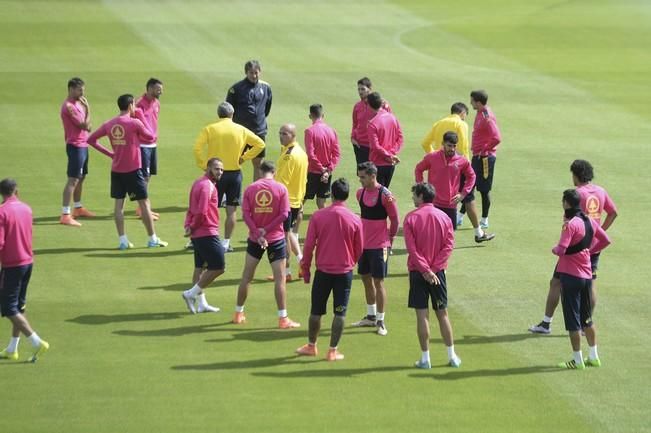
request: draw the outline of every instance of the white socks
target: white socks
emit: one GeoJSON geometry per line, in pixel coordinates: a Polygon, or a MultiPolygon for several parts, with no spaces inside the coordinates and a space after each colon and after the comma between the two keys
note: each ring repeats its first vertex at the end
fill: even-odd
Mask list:
{"type": "Polygon", "coordinates": [[[589,354],[588,358],[592,360],[597,359],[598,359],[597,346],[597,345],[593,346],[590,346],[589,349],[589,354]]]}
{"type": "Polygon", "coordinates": [[[377,315],[376,304],[367,304],[367,315],[370,316],[375,316],[377,315]]]}
{"type": "Polygon", "coordinates": [[[39,347],[41,344],[41,340],[39,336],[38,336],[36,332],[33,332],[28,338],[33,347],[39,347]]]}
{"type": "Polygon", "coordinates": [[[578,351],[574,351],[573,354],[573,360],[574,360],[576,364],[582,364],[583,362],[583,356],[581,351],[580,350],[578,351]]]}
{"type": "Polygon", "coordinates": [[[543,322],[547,323],[551,323],[553,318],[545,315],[543,319],[543,322]]]}
{"type": "Polygon", "coordinates": [[[193,287],[185,292],[186,293],[191,297],[197,297],[202,294],[202,290],[196,283],[193,287]]]}
{"type": "Polygon", "coordinates": [[[421,359],[421,363],[430,363],[430,355],[429,350],[425,351],[422,351],[421,359]]]}
{"type": "Polygon", "coordinates": [[[376,320],[379,321],[383,321],[384,319],[385,314],[384,312],[380,313],[378,312],[376,316],[376,320]]]}
{"type": "Polygon", "coordinates": [[[478,227],[474,229],[475,235],[475,236],[480,237],[482,237],[484,234],[483,230],[479,227],[478,227]]]}
{"type": "Polygon", "coordinates": [[[222,246],[226,249],[228,249],[230,245],[230,239],[223,239],[222,242],[222,246]]]}
{"type": "Polygon", "coordinates": [[[128,239],[126,235],[121,235],[120,237],[119,235],[119,240],[120,244],[127,244],[129,243],[128,239]]]}
{"type": "Polygon", "coordinates": [[[158,243],[158,239],[159,240],[156,234],[155,233],[151,236],[150,236],[149,240],[154,243],[158,243]]]}
{"type": "Polygon", "coordinates": [[[457,356],[454,350],[454,345],[450,345],[452,346],[447,346],[447,351],[448,359],[451,360],[457,357],[457,356]]]}
{"type": "Polygon", "coordinates": [[[280,318],[287,317],[288,314],[286,309],[281,309],[283,310],[278,310],[278,317],[280,318]]]}
{"type": "Polygon", "coordinates": [[[200,306],[204,307],[208,306],[208,304],[206,298],[205,293],[201,293],[198,297],[198,302],[200,306]]]}
{"type": "Polygon", "coordinates": [[[6,350],[10,353],[13,353],[17,351],[20,338],[21,337],[11,337],[11,338],[6,350]]]}
{"type": "Polygon", "coordinates": [[[69,215],[71,212],[71,207],[69,206],[62,206],[62,214],[67,215],[69,215]]]}
{"type": "Polygon", "coordinates": [[[235,312],[239,312],[240,313],[244,312],[244,306],[240,306],[236,305],[235,310],[235,312]]]}
{"type": "Polygon", "coordinates": [[[480,224],[487,226],[488,226],[488,217],[484,218],[482,217],[480,221],[480,224]]]}
{"type": "Polygon", "coordinates": [[[75,209],[82,208],[83,206],[81,202],[74,202],[74,207],[75,209]]]}

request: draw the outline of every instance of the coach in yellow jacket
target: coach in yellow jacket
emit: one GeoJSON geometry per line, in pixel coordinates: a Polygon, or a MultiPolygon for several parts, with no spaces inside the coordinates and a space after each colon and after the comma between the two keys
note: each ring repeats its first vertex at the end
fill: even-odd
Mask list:
{"type": "Polygon", "coordinates": [[[217,185],[220,207],[225,197],[226,216],[223,245],[226,251],[234,251],[230,245],[230,239],[235,226],[236,216],[236,210],[241,201],[242,183],[241,165],[244,161],[252,159],[258,155],[265,147],[265,142],[247,128],[233,122],[232,119],[234,112],[233,106],[227,102],[221,102],[218,107],[217,112],[219,120],[204,127],[201,131],[194,145],[194,154],[197,165],[200,169],[205,170],[207,161],[211,158],[216,157],[222,160],[224,168],[223,174],[217,185]],[[251,147],[244,152],[246,145],[251,147]]]}

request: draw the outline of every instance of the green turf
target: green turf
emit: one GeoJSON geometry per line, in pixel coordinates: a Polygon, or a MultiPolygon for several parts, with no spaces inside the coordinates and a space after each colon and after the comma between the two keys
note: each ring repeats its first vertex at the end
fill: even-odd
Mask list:
{"type": "MultiPolygon", "coordinates": [[[[650,273],[644,259],[649,238],[644,219],[649,208],[651,113],[645,92],[651,68],[651,7],[644,1],[468,1],[460,3],[415,1],[185,1],[0,1],[0,177],[17,177],[23,198],[34,208],[36,264],[30,290],[29,314],[36,329],[53,347],[37,365],[0,363],[2,432],[177,432],[181,431],[258,432],[422,432],[426,431],[537,432],[649,432],[648,311],[650,273]],[[307,127],[307,106],[316,101],[324,103],[327,119],[340,133],[344,158],[336,174],[354,179],[352,151],[348,142],[351,106],[356,102],[355,80],[367,74],[391,104],[403,127],[407,143],[392,186],[403,214],[410,209],[409,190],[414,165],[422,155],[420,141],[433,121],[445,115],[454,101],[467,101],[470,89],[487,88],[504,137],[499,154],[490,226],[499,236],[492,244],[476,248],[467,226],[460,230],[448,274],[452,318],[462,369],[445,368],[445,351],[434,325],[432,329],[432,371],[411,368],[419,354],[413,313],[406,308],[406,257],[402,237],[390,262],[388,336],[384,339],[364,330],[347,328],[340,346],[347,359],[337,364],[293,357],[293,350],[306,341],[306,330],[276,331],[272,287],[263,280],[270,267],[262,262],[247,305],[248,325],[228,325],[242,264],[245,230],[240,222],[235,237],[236,254],[227,255],[227,271],[208,292],[208,299],[225,311],[217,315],[189,316],[179,296],[190,284],[192,256],[183,251],[182,224],[189,187],[198,174],[191,149],[198,130],[212,118],[229,85],[242,78],[243,62],[258,57],[274,90],[268,156],[278,156],[277,130],[284,121],[307,127]],[[146,251],[144,229],[131,217],[126,228],[137,249],[118,253],[108,194],[109,160],[93,150],[84,203],[101,216],[77,230],[57,225],[65,161],[59,113],[67,79],[78,74],[85,79],[95,127],[116,113],[115,98],[124,91],[139,94],[150,75],[165,81],[160,122],[160,172],[151,185],[152,206],[162,213],[156,231],[171,244],[168,249],[146,251]],[[530,336],[525,329],[541,318],[561,218],[560,195],[571,183],[569,163],[580,156],[596,165],[596,182],[607,187],[621,213],[610,233],[613,243],[602,259],[597,314],[603,368],[578,372],[552,368],[571,354],[559,314],[551,337],[530,336]]],[[[290,315],[305,324],[309,308],[309,286],[293,282],[288,288],[290,315]]],[[[349,319],[357,320],[365,311],[361,282],[354,280],[349,319]]],[[[326,350],[330,316],[326,316],[319,348],[326,350]]],[[[28,343],[22,339],[22,359],[28,358],[28,343]]],[[[8,338],[8,323],[4,320],[0,333],[8,338]]]]}

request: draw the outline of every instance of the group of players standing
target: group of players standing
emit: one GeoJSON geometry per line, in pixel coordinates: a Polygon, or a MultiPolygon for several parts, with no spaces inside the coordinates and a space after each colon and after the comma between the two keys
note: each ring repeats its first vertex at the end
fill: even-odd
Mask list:
{"type": "MultiPolygon", "coordinates": [[[[207,302],[204,291],[225,269],[225,252],[234,251],[230,243],[235,224],[237,207],[241,205],[243,219],[249,230],[244,267],[232,323],[245,324],[244,306],[255,270],[265,251],[272,268],[280,329],[300,327],[287,314],[285,284],[293,279],[290,270],[290,251],[295,254],[299,267],[298,277],[310,283],[313,254],[316,261],[307,344],[295,350],[299,355],[317,356],[316,342],[331,291],[334,299],[332,331],[326,359],[333,361],[344,358],[337,348],[343,329],[352,281],[352,272],[356,263],[366,291],[367,314],[352,326],[374,326],[378,335],[388,335],[385,319],[387,292],[383,283],[388,271],[388,257],[400,224],[396,201],[389,188],[404,143],[401,127],[388,102],[372,89],[371,81],[365,77],[357,82],[360,101],[353,107],[353,124],[351,136],[361,188],[356,192],[361,218],[344,206],[351,188],[346,178],[331,179],[341,155],[336,131],[325,123],[321,104],[310,105],[311,126],[305,130],[304,151],[296,141],[296,126],[287,122],[279,130],[281,153],[277,164],[264,160],[267,123],[272,101],[271,87],[260,79],[261,65],[253,59],[245,64],[246,77],[229,89],[226,100],[217,107],[218,121],[202,129],[194,145],[195,160],[205,174],[193,183],[184,227],[196,260],[192,287],[181,294],[191,313],[220,311],[207,302]],[[304,201],[316,197],[318,209],[311,218],[302,250],[299,243],[298,230],[304,201]],[[255,181],[242,192],[241,163],[252,159],[255,181]],[[219,207],[226,207],[225,237],[219,238],[219,207]],[[332,193],[332,205],[324,206],[332,193]]],[[[487,104],[488,94],[481,90],[471,92],[471,105],[477,112],[470,146],[466,118],[469,108],[461,102],[452,105],[450,115],[436,122],[421,144],[427,155],[415,166],[412,199],[417,209],[405,215],[403,231],[408,256],[409,284],[409,307],[416,309],[417,330],[423,356],[414,364],[419,368],[430,368],[429,341],[429,301],[436,313],[450,366],[459,367],[461,362],[454,349],[452,328],[447,315],[447,290],[445,270],[454,245],[454,232],[467,212],[478,243],[492,240],[495,235],[486,232],[497,147],[502,139],[494,116],[487,104]],[[473,192],[476,186],[482,197],[482,218],[478,219],[473,192]]],[[[61,110],[68,156],[68,181],[64,189],[61,225],[80,226],[76,218],[94,216],[81,203],[82,182],[87,172],[88,144],[112,158],[111,197],[115,199],[115,222],[119,237],[119,249],[134,248],[125,235],[123,209],[126,195],[139,203],[138,213],[149,235],[148,247],[168,246],[155,233],[154,222],[159,216],[151,210],[148,198],[149,178],[157,173],[156,148],[162,81],[152,78],[146,83],[146,92],[137,100],[129,94],[118,97],[119,115],[90,134],[90,107],[84,96],[84,82],[76,77],[68,82],[69,95],[61,110]],[[108,136],[112,151],[98,143],[99,138],[108,136]]],[[[595,255],[610,242],[599,225],[577,222],[588,221],[579,208],[579,192],[567,190],[563,199],[567,222],[554,253],[561,256],[557,269],[561,288],[576,295],[577,302],[563,301],[566,323],[575,348],[574,321],[586,332],[591,349],[588,365],[597,365],[596,341],[585,299],[590,299],[589,284],[585,282],[583,256],[589,251],[595,255]]],[[[16,334],[0,357],[17,358],[16,334]]],[[[600,218],[600,210],[595,212],[595,199],[586,199],[591,218],[600,218]]],[[[551,319],[551,313],[532,332],[545,332],[551,319]]],[[[17,300],[7,316],[21,315],[21,300],[17,300]]],[[[581,368],[576,356],[564,366],[581,368]]],[[[560,291],[553,278],[549,297],[560,291]]],[[[609,202],[599,195],[596,206],[609,202]]],[[[19,328],[28,336],[34,331],[19,328]]]]}

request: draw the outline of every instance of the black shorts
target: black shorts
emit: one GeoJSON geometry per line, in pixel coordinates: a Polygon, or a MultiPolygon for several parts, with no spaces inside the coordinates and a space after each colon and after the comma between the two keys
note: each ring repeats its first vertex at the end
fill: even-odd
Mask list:
{"type": "Polygon", "coordinates": [[[428,309],[428,301],[431,297],[431,305],[434,310],[445,310],[447,307],[447,288],[445,271],[440,271],[435,274],[440,281],[439,285],[429,284],[424,278],[420,272],[414,271],[409,271],[409,292],[408,307],[418,309],[428,309]]]}
{"type": "Polygon", "coordinates": [[[327,304],[328,299],[331,292],[333,293],[333,311],[334,315],[344,317],[346,314],[352,283],[352,271],[342,274],[333,274],[327,273],[317,270],[314,277],[311,293],[311,315],[316,315],[320,316],[326,314],[327,304]]]}
{"type": "Polygon", "coordinates": [[[355,155],[357,165],[361,164],[361,163],[369,161],[370,148],[367,146],[357,146],[353,145],[353,147],[355,155]]]}
{"type": "Polygon", "coordinates": [[[554,279],[560,279],[560,274],[557,270],[557,266],[559,265],[555,265],[555,266],[552,277],[554,279]]]}
{"type": "MultiPolygon", "coordinates": [[[[266,147],[255,157],[256,158],[264,158],[266,155],[266,147]]],[[[261,140],[266,141],[266,133],[264,134],[256,134],[261,140]]],[[[243,154],[253,147],[247,144],[244,148],[242,154],[243,154]]]]}
{"type": "Polygon", "coordinates": [[[585,279],[569,275],[564,273],[560,273],[561,291],[561,298],[566,331],[578,331],[581,329],[592,326],[591,288],[592,282],[590,279],[585,279]]]}
{"type": "Polygon", "coordinates": [[[9,317],[24,313],[25,311],[27,289],[31,276],[32,268],[32,264],[21,266],[0,269],[0,313],[2,317],[9,317]]]}
{"type": "Polygon", "coordinates": [[[317,173],[308,173],[307,178],[305,200],[312,200],[315,196],[318,198],[326,199],[330,197],[331,180],[331,176],[328,177],[328,181],[324,183],[321,180],[322,175],[317,173]]]}
{"type": "MultiPolygon", "coordinates": [[[[467,204],[475,200],[474,193],[474,187],[462,201],[463,204],[467,204]]],[[[460,177],[460,185],[459,192],[461,192],[462,191],[465,184],[466,179],[463,173],[460,177]]]]}
{"type": "MultiPolygon", "coordinates": [[[[284,238],[279,240],[275,241],[267,246],[266,250],[269,263],[272,263],[278,260],[285,259],[287,258],[287,253],[286,242],[284,238]]],[[[247,253],[258,260],[261,259],[265,251],[258,243],[247,239],[247,253]]]]}
{"type": "Polygon", "coordinates": [[[227,171],[224,171],[220,179],[217,184],[219,206],[221,207],[224,203],[228,206],[239,206],[241,202],[242,176],[241,170],[231,170],[227,171]]]}
{"type": "Polygon", "coordinates": [[[395,165],[390,165],[388,166],[377,166],[377,182],[383,186],[389,188],[393,175],[395,171],[395,165]]]}
{"type": "Polygon", "coordinates": [[[373,278],[380,279],[384,279],[388,274],[388,247],[375,249],[364,249],[358,263],[358,274],[364,275],[370,274],[373,278]]]}
{"type": "Polygon", "coordinates": [[[130,201],[148,199],[147,189],[147,185],[142,171],[139,169],[132,172],[124,173],[111,172],[111,198],[118,199],[124,199],[128,193],[130,201]]]}
{"type": "Polygon", "coordinates": [[[594,254],[590,255],[591,266],[592,274],[592,278],[593,280],[597,279],[597,273],[600,256],[601,252],[594,254]]]}
{"type": "Polygon", "coordinates": [[[157,174],[157,147],[144,147],[140,146],[141,158],[141,169],[143,172],[144,177],[149,177],[157,174]]]}
{"type": "Polygon", "coordinates": [[[289,213],[287,218],[283,223],[283,228],[285,233],[289,232],[296,224],[300,211],[301,213],[301,208],[290,208],[290,213],[289,213]]]}
{"type": "Polygon", "coordinates": [[[207,237],[192,238],[192,242],[194,247],[194,254],[195,268],[206,268],[209,270],[225,270],[225,264],[224,249],[221,242],[217,236],[205,236],[207,237]]]}
{"type": "Polygon", "coordinates": [[[71,144],[66,144],[66,151],[68,159],[67,170],[67,176],[70,178],[84,178],[88,173],[88,162],[89,156],[87,147],[78,147],[71,144]]]}
{"type": "Polygon", "coordinates": [[[496,157],[492,156],[482,157],[473,155],[471,163],[476,176],[475,186],[478,191],[486,193],[491,191],[492,187],[496,157]]]}
{"type": "Polygon", "coordinates": [[[450,219],[452,223],[453,230],[457,230],[457,211],[456,207],[454,208],[446,208],[438,206],[434,206],[438,209],[444,212],[450,219]]]}

